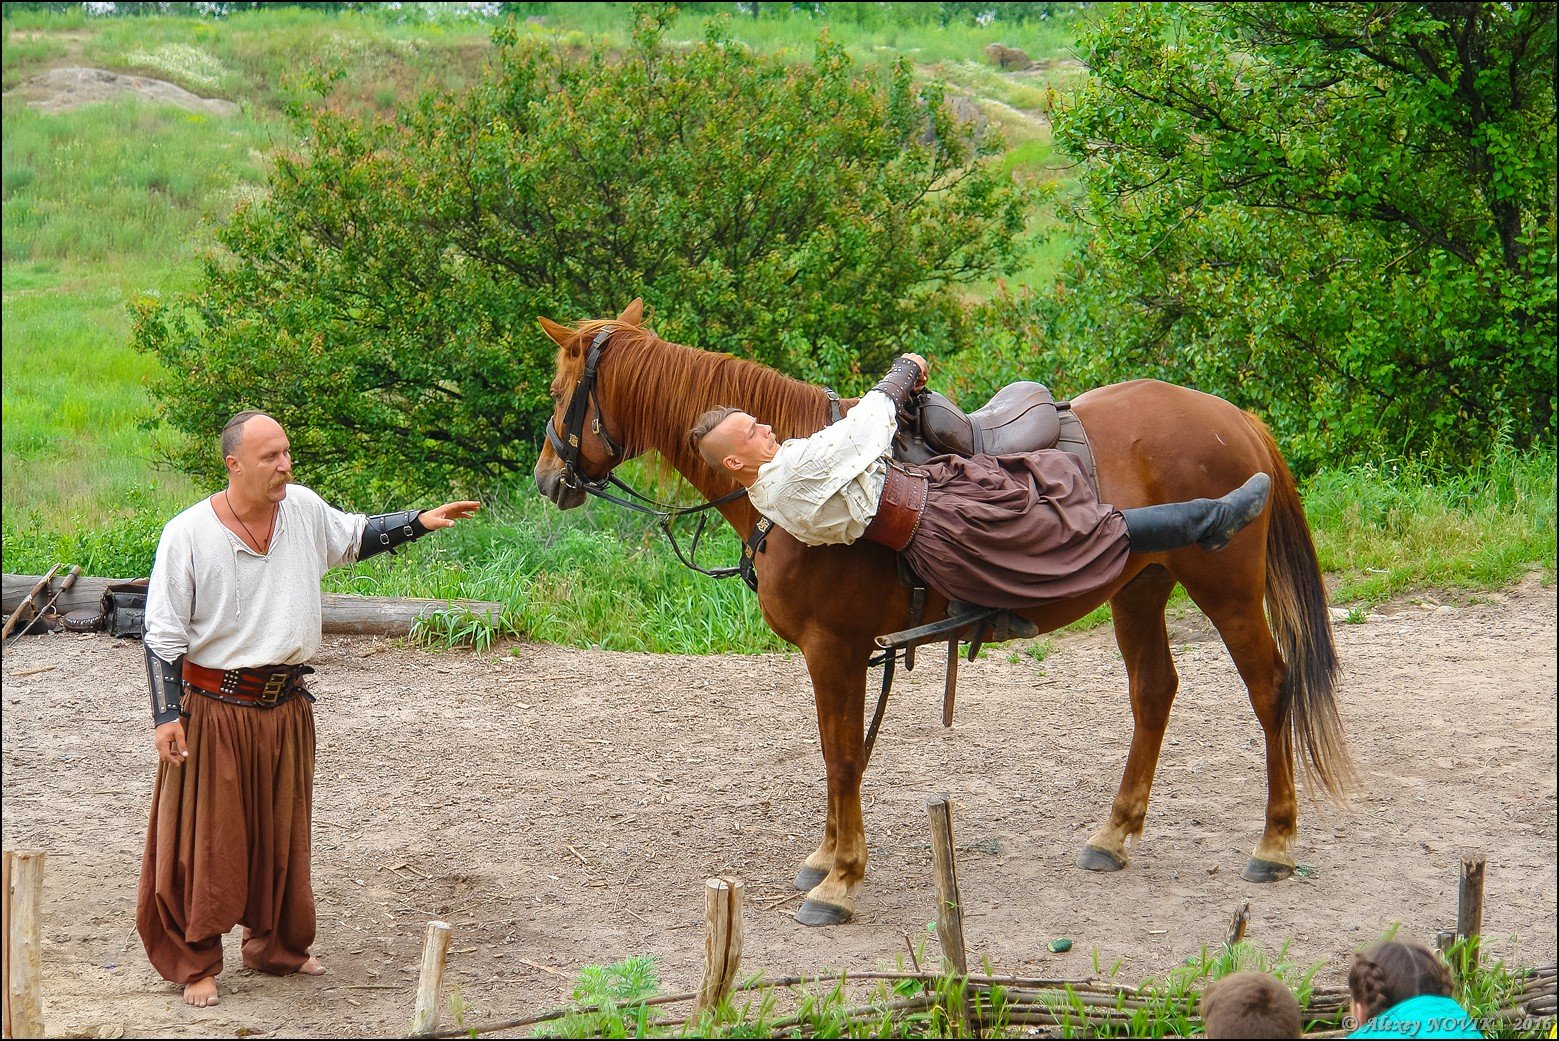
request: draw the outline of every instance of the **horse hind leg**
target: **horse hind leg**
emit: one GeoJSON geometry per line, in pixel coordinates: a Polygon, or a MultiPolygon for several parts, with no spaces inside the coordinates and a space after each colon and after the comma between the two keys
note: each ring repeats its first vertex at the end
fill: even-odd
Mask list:
{"type": "Polygon", "coordinates": [[[1295,792],[1293,747],[1283,697],[1286,667],[1265,618],[1262,594],[1258,587],[1238,592],[1239,584],[1200,575],[1182,575],[1188,593],[1217,628],[1248,691],[1251,704],[1264,733],[1267,770],[1267,797],[1264,832],[1241,875],[1251,882],[1276,882],[1291,876],[1296,866],[1291,847],[1297,833],[1297,801],[1295,792]]]}
{"type": "Polygon", "coordinates": [[[1171,654],[1165,622],[1165,607],[1176,580],[1160,565],[1149,566],[1110,600],[1116,638],[1127,669],[1134,726],[1126,766],[1107,822],[1090,838],[1076,860],[1079,867],[1093,871],[1119,871],[1128,865],[1128,841],[1133,841],[1142,833],[1152,783],[1172,703],[1178,688],[1178,678],[1171,654]]]}

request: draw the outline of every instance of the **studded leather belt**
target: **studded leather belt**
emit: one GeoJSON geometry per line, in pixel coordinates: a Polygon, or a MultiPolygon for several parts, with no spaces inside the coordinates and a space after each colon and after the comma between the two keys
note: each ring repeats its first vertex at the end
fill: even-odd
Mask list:
{"type": "Polygon", "coordinates": [[[909,469],[891,461],[888,466],[887,476],[876,514],[862,537],[887,546],[895,551],[901,551],[911,542],[918,528],[926,501],[929,479],[927,474],[917,469],[909,469]]]}
{"type": "Polygon", "coordinates": [[[200,694],[230,703],[265,708],[274,708],[308,692],[301,682],[303,676],[314,673],[314,669],[306,665],[288,665],[222,670],[209,669],[192,663],[186,659],[181,672],[184,682],[200,694]]]}

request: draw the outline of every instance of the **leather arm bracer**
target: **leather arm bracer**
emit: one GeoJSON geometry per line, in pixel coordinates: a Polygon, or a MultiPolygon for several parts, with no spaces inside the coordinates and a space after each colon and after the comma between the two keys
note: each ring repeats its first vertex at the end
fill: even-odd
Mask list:
{"type": "Polygon", "coordinates": [[[184,654],[171,662],[163,660],[149,646],[145,650],[152,716],[155,727],[177,720],[183,714],[182,707],[184,693],[182,677],[184,654]]]}
{"type": "Polygon", "coordinates": [[[922,374],[919,365],[907,357],[901,356],[892,363],[888,372],[873,389],[887,394],[899,407],[903,407],[910,398],[922,374]]]}
{"type": "Polygon", "coordinates": [[[415,540],[427,534],[429,530],[419,521],[421,510],[409,510],[393,513],[368,517],[358,555],[359,562],[381,552],[389,551],[393,553],[396,547],[415,540]]]}

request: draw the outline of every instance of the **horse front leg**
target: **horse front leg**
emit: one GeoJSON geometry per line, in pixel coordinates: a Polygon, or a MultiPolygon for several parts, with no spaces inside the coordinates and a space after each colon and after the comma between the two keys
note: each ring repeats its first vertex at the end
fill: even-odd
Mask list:
{"type": "Polygon", "coordinates": [[[1110,600],[1117,643],[1127,668],[1134,727],[1127,762],[1108,821],[1089,839],[1077,859],[1077,866],[1090,871],[1110,872],[1124,869],[1129,861],[1128,841],[1134,841],[1143,830],[1150,792],[1168,718],[1178,686],[1165,623],[1165,607],[1176,580],[1161,567],[1153,565],[1125,586],[1110,600]]]}
{"type": "Polygon", "coordinates": [[[853,920],[855,895],[865,876],[867,857],[860,791],[865,765],[864,736],[864,702],[868,640],[848,641],[831,635],[805,642],[803,649],[814,690],[821,748],[825,764],[828,794],[827,819],[822,843],[805,861],[795,880],[809,894],[794,917],[806,926],[842,924],[853,920]]]}

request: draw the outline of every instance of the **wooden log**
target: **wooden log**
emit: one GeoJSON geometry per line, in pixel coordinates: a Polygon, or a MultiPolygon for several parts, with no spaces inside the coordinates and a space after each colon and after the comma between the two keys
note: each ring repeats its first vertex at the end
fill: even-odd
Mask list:
{"type": "Polygon", "coordinates": [[[24,635],[31,630],[33,626],[41,620],[48,624],[46,616],[51,617],[57,620],[56,605],[62,595],[68,593],[83,572],[79,565],[72,565],[58,588],[54,592],[45,605],[34,610],[32,617],[22,627],[18,635],[24,635]]]}
{"type": "Polygon", "coordinates": [[[1483,914],[1485,859],[1480,855],[1471,855],[1462,859],[1459,877],[1458,900],[1457,935],[1464,941],[1473,963],[1477,962],[1483,914]]]}
{"type": "Polygon", "coordinates": [[[444,970],[451,939],[450,923],[434,920],[428,922],[425,932],[420,973],[410,1034],[414,1036],[423,1036],[436,1029],[438,1024],[441,992],[444,970]]]}
{"type": "Polygon", "coordinates": [[[45,853],[41,851],[5,853],[6,869],[5,902],[8,920],[5,929],[6,1025],[9,1038],[40,1038],[45,1037],[41,1001],[41,895],[45,853]]]}
{"type": "Polygon", "coordinates": [[[736,980],[742,954],[743,933],[742,910],[745,884],[737,879],[709,878],[705,882],[704,893],[706,925],[705,936],[705,968],[694,1011],[701,1012],[715,1007],[728,996],[736,980]]]}
{"type": "Polygon", "coordinates": [[[950,796],[944,794],[928,798],[927,805],[931,826],[934,878],[937,902],[937,932],[944,956],[958,976],[968,976],[968,963],[955,864],[950,796]]]}
{"type": "MultiPolygon", "coordinates": [[[[345,594],[321,594],[323,632],[334,635],[406,635],[420,616],[441,610],[467,610],[476,615],[497,619],[504,609],[502,604],[484,601],[360,596],[345,594]]],[[[130,580],[121,578],[97,578],[82,576],[69,591],[62,591],[54,609],[62,614],[75,610],[98,607],[108,586],[130,580]]],[[[20,603],[37,576],[4,574],[3,579],[3,595],[0,599],[0,611],[11,611],[20,603]]]]}
{"type": "Polygon", "coordinates": [[[19,597],[14,605],[9,603],[9,594],[6,603],[0,609],[9,613],[3,627],[0,631],[0,642],[9,637],[23,613],[29,606],[36,607],[37,597],[49,584],[55,573],[62,567],[64,563],[58,563],[45,575],[37,578],[29,587],[25,595],[19,597]]]}

